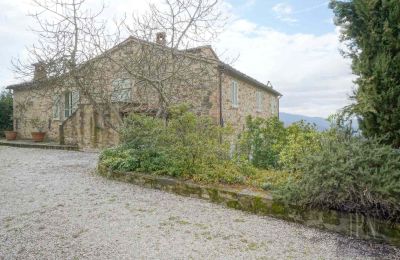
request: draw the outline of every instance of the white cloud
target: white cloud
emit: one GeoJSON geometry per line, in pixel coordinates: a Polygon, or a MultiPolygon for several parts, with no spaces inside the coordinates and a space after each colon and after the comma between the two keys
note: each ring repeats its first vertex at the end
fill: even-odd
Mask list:
{"type": "Polygon", "coordinates": [[[237,20],[229,26],[221,36],[217,45],[218,49],[228,49],[228,55],[233,56],[240,54],[238,61],[234,64],[237,68],[263,82],[271,81],[275,88],[284,95],[281,101],[281,111],[316,116],[327,116],[349,103],[347,96],[351,91],[353,78],[350,67],[349,62],[343,59],[338,50],[340,46],[337,31],[318,36],[310,34],[286,34],[267,27],[258,26],[245,20],[237,20]]]}
{"type": "Polygon", "coordinates": [[[28,31],[28,28],[30,24],[30,20],[27,16],[28,10],[31,10],[31,3],[27,0],[15,1],[13,2],[0,0],[0,10],[2,10],[0,14],[0,86],[0,90],[6,85],[11,84],[16,82],[10,69],[11,65],[10,62],[12,57],[15,57],[23,54],[24,46],[33,42],[35,38],[34,34],[28,31]]]}
{"type": "Polygon", "coordinates": [[[246,0],[244,4],[244,7],[250,7],[255,5],[256,1],[257,0],[246,0]]]}
{"type": "Polygon", "coordinates": [[[323,7],[327,8],[330,2],[331,1],[325,1],[314,5],[303,8],[299,10],[297,10],[292,14],[297,14],[304,13],[317,9],[323,7]]]}
{"type": "MultiPolygon", "coordinates": [[[[12,70],[11,59],[26,55],[26,47],[35,43],[36,35],[28,29],[35,24],[32,24],[33,18],[28,16],[29,13],[34,13],[35,7],[31,0],[20,0],[16,1],[0,0],[0,31],[0,92],[5,86],[19,82],[12,70]]],[[[125,13],[129,16],[133,10],[138,13],[145,11],[150,3],[158,4],[163,0],[137,0],[133,1],[127,0],[106,0],[105,3],[106,8],[101,18],[105,19],[110,21],[117,16],[121,16],[125,13]]],[[[100,9],[103,1],[93,0],[88,0],[86,5],[96,11],[100,9]]]]}
{"type": "MultiPolygon", "coordinates": [[[[232,15],[233,18],[224,33],[220,35],[219,40],[214,46],[218,50],[226,50],[230,57],[241,56],[233,66],[263,82],[271,81],[275,88],[284,95],[281,101],[281,111],[316,116],[327,116],[348,103],[347,94],[351,92],[353,86],[352,82],[354,78],[351,73],[349,62],[343,59],[338,52],[340,45],[337,31],[318,36],[311,34],[287,34],[268,27],[264,27],[232,15]]],[[[17,82],[9,68],[11,58],[23,54],[25,46],[30,45],[36,37],[26,30],[31,22],[30,18],[26,17],[26,13],[32,8],[29,0],[11,1],[0,0],[0,8],[5,11],[0,13],[0,87],[17,82]]],[[[111,17],[126,11],[135,10],[144,10],[147,0],[130,1],[126,0],[115,0],[107,4],[110,8],[106,16],[111,17]]],[[[231,7],[228,2],[222,2],[226,6],[225,11],[230,13],[231,7]]],[[[91,0],[93,4],[97,4],[97,0],[91,0]]],[[[284,11],[290,15],[291,9],[284,11]]],[[[151,0],[155,2],[160,0],[151,0]]]]}
{"type": "Polygon", "coordinates": [[[291,5],[286,3],[279,3],[275,5],[274,5],[272,9],[275,13],[277,18],[285,22],[292,23],[293,23],[297,22],[297,18],[296,20],[292,15],[293,15],[293,9],[291,5]]]}

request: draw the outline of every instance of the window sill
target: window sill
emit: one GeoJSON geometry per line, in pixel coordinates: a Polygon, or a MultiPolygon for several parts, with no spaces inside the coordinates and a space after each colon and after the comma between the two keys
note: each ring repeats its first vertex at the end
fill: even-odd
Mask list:
{"type": "Polygon", "coordinates": [[[237,105],[231,105],[231,108],[234,109],[238,109],[240,107],[237,105]]]}

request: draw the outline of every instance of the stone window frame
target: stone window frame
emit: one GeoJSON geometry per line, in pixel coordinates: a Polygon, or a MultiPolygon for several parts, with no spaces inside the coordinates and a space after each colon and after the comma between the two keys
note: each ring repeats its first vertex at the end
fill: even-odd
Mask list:
{"type": "Polygon", "coordinates": [[[238,82],[236,80],[232,80],[231,83],[231,103],[233,108],[238,108],[239,106],[239,89],[238,82]]]}

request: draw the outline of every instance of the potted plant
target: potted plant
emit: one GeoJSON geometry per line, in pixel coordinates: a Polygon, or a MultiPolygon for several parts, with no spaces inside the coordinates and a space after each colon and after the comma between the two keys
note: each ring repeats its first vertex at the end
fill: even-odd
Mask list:
{"type": "Polygon", "coordinates": [[[38,118],[33,118],[30,122],[32,127],[37,130],[35,131],[37,132],[31,132],[32,138],[34,142],[42,142],[44,139],[46,132],[44,132],[45,127],[46,125],[46,121],[41,120],[38,118]]]}
{"type": "Polygon", "coordinates": [[[7,141],[16,140],[17,134],[17,132],[15,131],[13,131],[13,121],[12,116],[10,116],[10,120],[8,121],[6,130],[3,131],[7,141]],[[11,129],[12,130],[7,130],[7,129],[11,129]]]}

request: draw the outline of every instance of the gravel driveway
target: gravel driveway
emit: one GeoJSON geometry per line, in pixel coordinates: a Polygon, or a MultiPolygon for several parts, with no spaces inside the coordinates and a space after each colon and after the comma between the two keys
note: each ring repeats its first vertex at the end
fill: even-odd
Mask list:
{"type": "Polygon", "coordinates": [[[108,180],[93,174],[98,154],[92,153],[0,147],[0,259],[143,259],[147,258],[166,259],[208,258],[215,259],[356,259],[376,258],[400,259],[400,250],[393,247],[360,241],[337,235],[266,217],[257,216],[211,204],[205,201],[177,196],[160,191],[143,188],[129,184],[108,180]]]}

